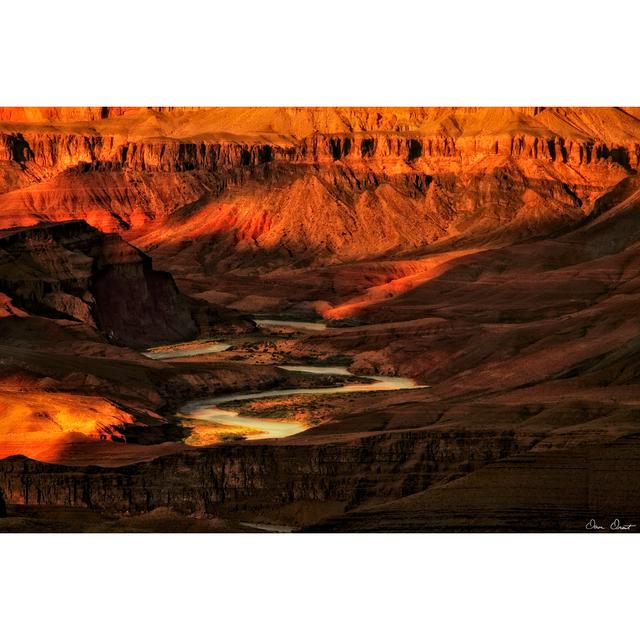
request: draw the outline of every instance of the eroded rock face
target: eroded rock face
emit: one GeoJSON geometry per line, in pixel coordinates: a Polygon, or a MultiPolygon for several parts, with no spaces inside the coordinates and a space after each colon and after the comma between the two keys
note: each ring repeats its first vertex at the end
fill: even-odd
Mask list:
{"type": "Polygon", "coordinates": [[[113,515],[128,516],[166,508],[178,513],[206,515],[234,520],[268,518],[318,531],[581,531],[592,516],[611,523],[613,512],[631,523],[639,517],[638,478],[640,455],[637,436],[618,439],[610,443],[555,450],[538,450],[534,444],[543,438],[544,426],[537,433],[483,428],[379,434],[351,442],[336,442],[329,445],[249,446],[224,446],[167,456],[148,462],[115,469],[83,468],[43,464],[18,456],[0,461],[0,478],[11,504],[84,508],[113,515]]]}
{"type": "Polygon", "coordinates": [[[186,513],[201,512],[216,514],[227,510],[275,508],[300,501],[323,503],[338,502],[353,507],[371,500],[389,499],[411,494],[463,469],[467,471],[526,448],[531,438],[519,439],[515,433],[459,433],[457,438],[449,434],[412,431],[399,434],[381,434],[345,443],[332,443],[328,445],[252,446],[223,446],[192,451],[118,469],[76,468],[44,464],[22,457],[8,458],[0,462],[0,479],[11,503],[20,504],[85,507],[119,513],[137,513],[167,506],[186,513]],[[470,457],[469,446],[471,442],[477,445],[470,457]]]}
{"type": "MultiPolygon", "coordinates": [[[[573,526],[594,509],[605,514],[627,504],[638,466],[637,428],[639,245],[638,111],[614,109],[365,109],[165,110],[12,111],[0,116],[0,227],[73,217],[121,234],[152,255],[203,303],[186,311],[170,277],[153,270],[148,258],[115,235],[102,235],[82,222],[36,226],[0,234],[0,315],[32,314],[77,320],[124,344],[185,339],[195,325],[216,324],[208,299],[248,312],[294,309],[349,323],[311,336],[292,347],[294,356],[317,359],[338,354],[353,359],[353,371],[415,377],[431,387],[412,396],[359,400],[338,419],[317,426],[301,440],[190,451],[116,469],[65,467],[16,458],[0,462],[0,481],[11,503],[103,509],[122,514],[169,508],[188,513],[273,512],[311,502],[328,518],[335,503],[352,515],[318,527],[399,530],[442,525],[457,504],[456,528],[489,514],[488,526],[510,527],[527,513],[557,531],[569,512],[573,526]],[[598,462],[613,442],[623,447],[616,459],[633,461],[614,478],[598,462]]],[[[107,363],[96,345],[93,360],[54,353],[45,365],[35,359],[29,342],[18,348],[13,341],[0,352],[20,386],[28,371],[48,391],[74,392],[83,384],[92,392],[169,414],[182,399],[233,384],[252,387],[274,383],[276,374],[204,370],[151,362],[123,368],[120,362],[107,363]]],[[[5,326],[26,322],[15,316],[5,326]]]]}
{"type": "Polygon", "coordinates": [[[0,518],[6,517],[7,514],[6,509],[6,505],[3,492],[0,488],[0,518]]]}
{"type": "Polygon", "coordinates": [[[205,274],[245,263],[249,255],[257,265],[342,262],[428,246],[439,239],[469,235],[525,238],[574,223],[588,212],[595,199],[638,168],[640,157],[640,123],[631,109],[442,109],[282,109],[207,109],[5,110],[0,116],[0,227],[32,224],[40,220],[83,219],[105,231],[144,233],[136,245],[149,250],[168,249],[175,264],[194,257],[205,274]]]}
{"type": "Polygon", "coordinates": [[[0,290],[11,299],[13,304],[27,312],[47,317],[73,319],[95,326],[113,342],[133,346],[141,346],[190,339],[198,333],[187,301],[179,292],[170,274],[153,270],[150,258],[115,235],[105,235],[81,221],[56,224],[44,224],[0,233],[0,290]]]}

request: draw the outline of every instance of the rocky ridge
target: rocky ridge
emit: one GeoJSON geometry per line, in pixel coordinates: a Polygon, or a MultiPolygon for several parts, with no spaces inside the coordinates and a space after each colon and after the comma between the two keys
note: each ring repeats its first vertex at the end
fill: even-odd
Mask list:
{"type": "Polygon", "coordinates": [[[187,301],[178,291],[170,274],[152,269],[151,259],[116,235],[105,235],[81,221],[66,223],[44,224],[0,232],[0,290],[18,307],[29,313],[41,316],[79,321],[98,329],[112,342],[133,346],[143,346],[165,341],[178,341],[195,337],[197,330],[187,301]]]}
{"type": "MultiPolygon", "coordinates": [[[[587,210],[596,197],[637,168],[640,156],[640,124],[633,110],[599,109],[370,109],[312,109],[90,110],[86,114],[56,110],[0,113],[0,224],[6,226],[58,219],[60,215],[83,217],[105,231],[137,229],[166,221],[154,238],[171,244],[179,234],[180,221],[166,218],[177,212],[197,217],[201,207],[227,197],[232,206],[238,188],[277,226],[280,215],[289,218],[287,202],[299,187],[318,180],[330,219],[339,226],[332,236],[318,226],[296,235],[296,225],[289,225],[290,233],[318,250],[337,236],[343,226],[347,235],[356,235],[374,220],[362,212],[372,204],[386,211],[415,209],[411,221],[430,220],[431,232],[413,243],[397,242],[393,249],[409,249],[459,232],[482,221],[501,226],[520,210],[524,215],[560,215],[570,218],[587,210]],[[264,190],[275,187],[283,191],[283,201],[262,203],[264,190]],[[355,210],[355,229],[347,225],[355,210]]],[[[271,243],[257,230],[249,236],[252,244],[268,249],[271,243]]],[[[325,252],[343,260],[339,244],[325,252]]],[[[204,224],[202,236],[218,239],[204,224]]],[[[385,247],[372,246],[368,254],[380,253],[385,247]]],[[[288,239],[281,228],[279,239],[287,245],[288,239]]],[[[299,247],[289,246],[294,256],[299,247]]]]}

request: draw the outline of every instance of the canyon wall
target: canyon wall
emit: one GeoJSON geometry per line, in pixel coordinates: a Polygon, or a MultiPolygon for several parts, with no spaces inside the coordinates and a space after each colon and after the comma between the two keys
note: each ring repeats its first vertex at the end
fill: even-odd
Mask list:
{"type": "Polygon", "coordinates": [[[274,245],[284,245],[290,260],[337,261],[426,246],[441,238],[503,231],[526,236],[571,223],[588,212],[594,200],[637,168],[640,160],[640,123],[634,110],[608,109],[353,108],[349,109],[147,109],[0,109],[0,226],[7,227],[47,220],[84,219],[103,230],[125,233],[135,230],[141,247],[154,249],[183,243],[185,223],[201,229],[191,235],[200,256],[213,246],[220,256],[206,270],[240,250],[260,254],[268,261],[274,245]],[[322,207],[316,222],[300,205],[298,193],[310,186],[322,207]],[[381,238],[392,233],[395,225],[384,222],[395,214],[416,231],[385,242],[381,238]],[[375,241],[362,235],[373,227],[380,231],[375,241]]]}
{"type": "Polygon", "coordinates": [[[269,144],[250,142],[216,141],[151,140],[131,141],[123,136],[51,132],[26,132],[0,133],[0,161],[17,163],[35,174],[46,175],[76,167],[84,171],[119,170],[171,172],[198,171],[212,171],[260,165],[272,162],[313,163],[395,160],[411,163],[427,160],[448,160],[462,168],[488,156],[534,160],[590,168],[602,161],[609,161],[627,169],[637,169],[640,159],[640,142],[634,139],[608,144],[602,141],[585,139],[565,139],[550,132],[546,135],[517,133],[456,137],[444,134],[426,135],[416,132],[315,133],[308,137],[291,143],[269,144]]]}
{"type": "Polygon", "coordinates": [[[115,469],[84,468],[47,465],[18,456],[0,461],[0,481],[10,505],[74,508],[81,518],[82,509],[91,509],[110,518],[132,516],[163,509],[193,517],[213,516],[228,521],[278,522],[311,531],[580,531],[592,516],[610,522],[612,512],[631,521],[640,515],[637,490],[638,453],[637,436],[619,439],[609,444],[545,450],[535,449],[544,432],[517,435],[517,429],[475,429],[467,427],[446,432],[429,430],[379,434],[352,441],[318,444],[225,446],[167,456],[148,462],[115,469]]]}
{"type": "Polygon", "coordinates": [[[75,320],[98,329],[112,342],[133,346],[151,345],[159,342],[184,340],[195,337],[197,330],[188,302],[178,291],[170,274],[154,270],[150,258],[115,235],[105,235],[81,221],[44,224],[0,232],[0,291],[24,312],[52,318],[75,320]]]}
{"type": "Polygon", "coordinates": [[[0,483],[9,504],[53,505],[90,508],[116,513],[139,513],[162,507],[169,507],[184,513],[202,512],[212,514],[230,510],[270,509],[300,501],[327,503],[339,502],[351,508],[374,499],[401,497],[424,489],[438,481],[467,473],[492,461],[527,449],[532,442],[530,437],[520,438],[513,432],[464,432],[446,434],[422,430],[370,436],[353,441],[314,445],[310,444],[219,446],[159,458],[150,462],[107,470],[43,464],[23,457],[14,457],[0,461],[0,483]]]}

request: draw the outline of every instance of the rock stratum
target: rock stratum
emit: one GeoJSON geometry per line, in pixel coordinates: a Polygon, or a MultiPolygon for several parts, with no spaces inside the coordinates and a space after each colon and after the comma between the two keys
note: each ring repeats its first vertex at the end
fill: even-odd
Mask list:
{"type": "Polygon", "coordinates": [[[640,108],[77,108],[0,108],[0,397],[3,440],[0,483],[10,510],[21,507],[26,528],[39,526],[38,509],[107,514],[121,526],[155,510],[168,511],[183,528],[192,514],[222,519],[229,531],[248,520],[317,531],[582,530],[589,519],[640,521],[638,494],[640,299],[640,108]],[[331,362],[338,357],[357,373],[409,376],[429,388],[367,397],[339,398],[308,410],[320,417],[309,430],[283,441],[247,442],[195,449],[179,442],[173,413],[182,401],[212,393],[292,384],[290,374],[272,365],[284,362],[331,362]],[[244,312],[327,320],[328,330],[285,340],[275,334],[238,343],[230,353],[187,361],[150,361],[134,351],[148,345],[253,329],[244,312]]]}
{"type": "Polygon", "coordinates": [[[532,228],[583,213],[602,192],[636,169],[640,160],[640,123],[635,109],[445,109],[226,109],[0,109],[1,223],[5,227],[65,217],[81,218],[106,231],[131,229],[172,218],[156,233],[170,236],[173,228],[177,243],[191,237],[176,225],[187,206],[190,221],[201,209],[200,222],[209,222],[200,231],[254,250],[291,249],[295,258],[309,260],[368,256],[423,245],[439,238],[496,226],[532,228]],[[314,220],[304,219],[300,206],[314,207],[314,220]],[[254,211],[244,212],[247,198],[255,198],[254,211]],[[282,230],[289,225],[289,237],[283,238],[282,230]],[[224,237],[226,232],[236,232],[235,239],[224,237]]]}
{"type": "MultiPolygon", "coordinates": [[[[44,460],[58,460],[69,447],[72,452],[82,444],[123,442],[152,444],[164,442],[173,424],[157,412],[164,404],[203,385],[218,386],[218,377],[206,368],[186,369],[183,375],[172,366],[152,363],[134,350],[169,342],[178,342],[209,334],[221,321],[230,332],[250,328],[250,324],[201,300],[194,300],[180,293],[171,274],[153,269],[151,258],[115,234],[105,234],[82,221],[57,222],[0,230],[0,456],[22,453],[44,460]]],[[[231,366],[226,376],[233,386],[236,374],[231,366]]]]}
{"type": "MultiPolygon", "coordinates": [[[[588,217],[597,200],[627,176],[636,174],[640,155],[640,126],[637,109],[537,108],[293,109],[289,108],[151,109],[33,109],[6,109],[0,112],[0,226],[9,227],[79,218],[104,231],[120,233],[151,254],[191,292],[208,293],[212,274],[221,273],[223,293],[245,292],[229,275],[262,276],[275,270],[336,265],[433,251],[434,244],[448,242],[463,246],[497,246],[556,233],[588,217]]],[[[368,278],[403,288],[406,278],[431,267],[420,260],[396,264],[388,261],[368,278]]],[[[317,299],[309,302],[326,317],[345,317],[344,300],[332,300],[329,292],[336,285],[325,277],[317,299]]],[[[260,310],[268,303],[239,295],[235,302],[240,309],[260,310]]]]}
{"type": "Polygon", "coordinates": [[[197,326],[192,318],[188,302],[179,292],[170,274],[154,270],[150,258],[115,234],[104,235],[83,221],[62,223],[43,223],[33,226],[0,231],[0,290],[10,304],[23,312],[46,317],[80,321],[99,330],[113,342],[130,346],[148,346],[161,342],[186,340],[197,336],[197,326]]]}

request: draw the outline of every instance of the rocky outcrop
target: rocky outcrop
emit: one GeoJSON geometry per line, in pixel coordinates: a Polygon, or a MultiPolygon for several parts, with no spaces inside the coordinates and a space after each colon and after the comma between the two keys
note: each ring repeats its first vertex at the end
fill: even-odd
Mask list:
{"type": "Polygon", "coordinates": [[[266,510],[297,502],[340,503],[351,508],[368,501],[409,495],[445,478],[468,472],[489,462],[527,448],[531,439],[518,440],[513,431],[504,433],[486,432],[447,434],[425,431],[409,431],[401,433],[375,435],[349,442],[318,445],[261,445],[221,446],[162,457],[150,462],[112,469],[66,467],[41,463],[19,456],[0,461],[0,485],[4,487],[8,502],[12,504],[49,505],[84,507],[118,513],[139,513],[168,506],[183,513],[203,512],[210,514],[257,509],[266,510]]]}
{"type": "Polygon", "coordinates": [[[57,224],[45,224],[0,233],[0,290],[11,299],[14,305],[28,312],[47,317],[73,319],[96,327],[113,342],[133,346],[141,346],[193,338],[197,333],[197,327],[191,315],[189,303],[179,292],[170,274],[154,270],[150,258],[115,235],[105,235],[81,221],[57,224]]]}
{"type": "Polygon", "coordinates": [[[130,516],[165,508],[178,513],[222,518],[232,521],[250,519],[301,526],[312,531],[581,531],[592,516],[608,524],[618,517],[632,523],[640,514],[637,487],[640,452],[637,435],[602,444],[554,450],[536,449],[543,432],[518,435],[515,429],[494,430],[465,428],[380,434],[347,442],[295,445],[222,446],[161,457],[151,462],[112,469],[66,467],[40,463],[19,456],[0,461],[0,480],[10,504],[83,508],[118,516],[130,516]]]}
{"type": "MultiPolygon", "coordinates": [[[[105,231],[136,229],[153,221],[168,220],[165,232],[170,240],[174,212],[181,222],[212,199],[228,197],[232,205],[237,189],[254,198],[253,214],[261,215],[264,189],[295,189],[296,181],[314,179],[336,188],[330,210],[335,221],[342,221],[341,203],[353,216],[354,206],[363,194],[377,195],[378,188],[398,190],[421,215],[434,223],[436,239],[460,232],[470,217],[483,218],[487,192],[495,181],[491,203],[503,203],[529,221],[556,210],[566,202],[577,211],[586,212],[594,199],[637,168],[640,160],[640,123],[631,112],[615,109],[148,109],[8,109],[0,112],[0,226],[7,227],[72,217],[85,219],[105,231]]],[[[416,244],[433,243],[434,233],[418,234],[416,244]]],[[[501,215],[488,222],[493,231],[505,225],[501,215]]],[[[313,251],[335,238],[331,234],[310,246],[313,251]]],[[[250,239],[259,246],[264,241],[258,233],[250,239]]],[[[370,215],[358,228],[376,223],[370,215]]],[[[300,237],[297,244],[308,244],[309,238],[300,237]]],[[[278,209],[265,212],[276,217],[278,209]]],[[[399,250],[413,248],[401,243],[399,250]]]]}
{"type": "Polygon", "coordinates": [[[84,172],[121,170],[171,172],[228,170],[232,168],[254,166],[276,160],[289,159],[292,154],[292,149],[262,144],[246,144],[230,142],[187,142],[174,140],[152,141],[128,141],[119,136],[101,135],[83,135],[68,133],[25,133],[0,133],[0,159],[33,166],[40,172],[62,171],[75,167],[84,172]]]}
{"type": "Polygon", "coordinates": [[[0,489],[0,518],[2,518],[6,517],[7,513],[6,508],[6,503],[4,497],[4,495],[2,489],[0,489]]]}
{"type": "Polygon", "coordinates": [[[242,167],[255,167],[273,162],[304,163],[398,160],[411,164],[423,160],[452,160],[462,168],[488,156],[534,160],[561,165],[591,167],[603,162],[617,164],[626,169],[636,169],[640,161],[640,141],[632,139],[615,144],[594,140],[570,140],[551,134],[547,137],[524,134],[506,134],[457,138],[444,134],[424,136],[419,132],[402,134],[377,131],[357,134],[335,134],[317,133],[295,142],[276,144],[210,141],[151,140],[131,141],[119,136],[105,135],[85,135],[70,133],[42,133],[25,132],[0,133],[0,160],[12,161],[41,174],[64,171],[75,166],[83,171],[112,171],[117,170],[171,172],[202,171],[225,171],[242,167]]]}

